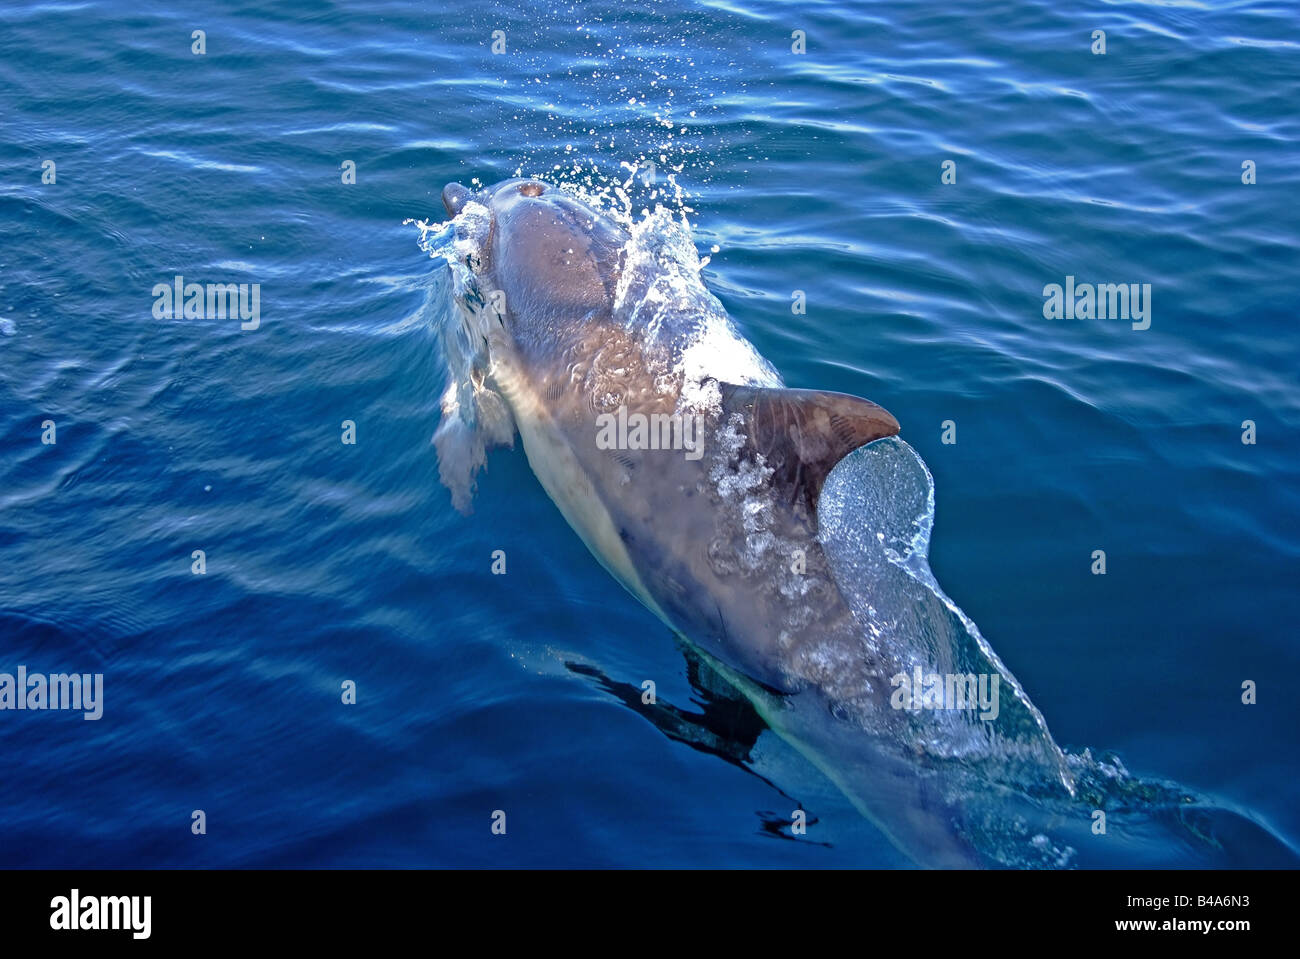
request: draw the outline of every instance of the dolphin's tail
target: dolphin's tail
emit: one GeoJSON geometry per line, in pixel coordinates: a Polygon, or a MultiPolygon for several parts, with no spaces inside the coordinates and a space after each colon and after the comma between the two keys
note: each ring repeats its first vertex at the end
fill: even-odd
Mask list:
{"type": "Polygon", "coordinates": [[[775,709],[759,710],[774,730],[818,767],[867,819],[871,820],[898,849],[926,868],[979,868],[989,864],[958,826],[962,810],[953,804],[936,772],[894,752],[856,727],[837,719],[815,691],[788,699],[775,709]]]}
{"type": "Polygon", "coordinates": [[[1132,776],[1115,757],[1094,758],[1090,751],[1065,753],[1073,791],[1066,790],[1050,768],[1034,779],[1007,780],[1002,769],[950,760],[930,761],[918,752],[911,754],[834,716],[831,706],[814,691],[780,698],[738,680],[765,722],[825,774],[863,815],[878,827],[900,851],[925,868],[1028,868],[1033,869],[1166,867],[1237,868],[1295,868],[1300,865],[1300,850],[1248,812],[1174,784],[1132,776]]]}

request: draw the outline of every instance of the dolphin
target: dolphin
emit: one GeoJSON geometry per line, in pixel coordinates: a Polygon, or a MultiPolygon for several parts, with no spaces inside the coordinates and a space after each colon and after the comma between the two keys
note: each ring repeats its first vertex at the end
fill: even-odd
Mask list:
{"type": "MultiPolygon", "coordinates": [[[[441,193],[447,211],[461,226],[468,291],[456,340],[469,374],[443,397],[443,420],[435,437],[442,477],[463,510],[483,448],[471,449],[466,421],[498,443],[520,436],[528,462],[546,492],[603,567],[745,696],[770,728],[815,763],[900,850],[923,867],[972,867],[991,864],[962,828],[961,790],[935,740],[989,742],[994,732],[898,708],[891,679],[906,666],[872,640],[820,537],[818,503],[830,471],[851,452],[900,433],[899,420],[872,400],[830,391],[786,388],[769,363],[735,332],[721,305],[700,283],[677,283],[663,265],[676,254],[645,235],[634,245],[629,227],[571,193],[535,178],[513,178],[476,191],[452,182],[441,193]]],[[[1026,734],[1003,737],[1050,768],[1062,758],[1039,721],[1026,734]]]]}

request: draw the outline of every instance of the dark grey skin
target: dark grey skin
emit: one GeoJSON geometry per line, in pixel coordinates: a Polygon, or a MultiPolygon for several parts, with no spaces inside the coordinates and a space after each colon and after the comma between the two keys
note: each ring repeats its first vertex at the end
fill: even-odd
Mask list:
{"type": "Polygon", "coordinates": [[[657,334],[630,312],[656,280],[653,264],[626,262],[627,231],[577,199],[537,180],[508,180],[476,193],[454,183],[442,191],[447,211],[456,216],[471,200],[490,210],[491,230],[483,261],[472,265],[492,305],[478,328],[485,356],[484,387],[505,399],[532,466],[547,492],[602,564],[658,616],[699,650],[752,701],[771,728],[810,758],[909,856],[926,866],[975,866],[982,862],[951,824],[956,816],[935,768],[912,746],[915,718],[890,708],[890,677],[900,666],[872,648],[841,591],[818,539],[817,503],[826,474],[849,451],[899,431],[896,419],[873,402],[842,394],[719,382],[702,384],[717,402],[703,410],[703,453],[695,460],[678,450],[601,449],[597,441],[601,413],[676,413],[685,383],[679,339],[661,331],[694,329],[702,303],[689,297],[663,306],[657,317],[657,334]]]}

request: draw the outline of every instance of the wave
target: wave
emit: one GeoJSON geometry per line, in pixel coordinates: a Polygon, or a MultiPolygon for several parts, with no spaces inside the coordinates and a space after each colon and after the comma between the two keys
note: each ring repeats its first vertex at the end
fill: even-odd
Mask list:
{"type": "Polygon", "coordinates": [[[969,617],[943,591],[929,567],[928,552],[935,514],[934,481],[922,458],[896,436],[870,444],[845,458],[828,477],[819,506],[820,539],[872,651],[895,676],[972,674],[998,677],[997,715],[983,719],[979,710],[944,708],[905,710],[900,743],[936,772],[946,808],[959,811],[958,834],[991,864],[1010,867],[1189,865],[1251,867],[1300,864],[1300,852],[1248,812],[1173,783],[1134,777],[1116,756],[1064,751],[1051,737],[1045,719],[969,617]]]}

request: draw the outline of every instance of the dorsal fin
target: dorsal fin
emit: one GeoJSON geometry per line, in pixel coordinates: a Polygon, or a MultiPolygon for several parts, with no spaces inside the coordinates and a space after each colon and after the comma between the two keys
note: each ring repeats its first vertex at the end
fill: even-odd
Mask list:
{"type": "Polygon", "coordinates": [[[897,434],[901,426],[893,416],[875,403],[850,395],[826,391],[743,386],[723,383],[720,387],[725,414],[740,413],[744,418],[750,451],[763,455],[765,465],[773,470],[772,482],[790,503],[802,500],[814,514],[824,481],[833,467],[847,454],[872,441],[897,434]]]}

